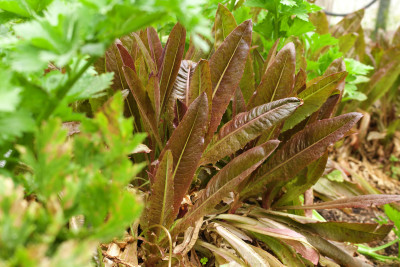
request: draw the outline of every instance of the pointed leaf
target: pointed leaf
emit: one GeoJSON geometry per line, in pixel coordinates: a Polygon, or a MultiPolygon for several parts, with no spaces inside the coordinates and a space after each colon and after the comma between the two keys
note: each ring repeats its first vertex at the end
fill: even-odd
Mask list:
{"type": "Polygon", "coordinates": [[[244,147],[249,142],[257,137],[267,130],[285,119],[293,113],[297,107],[301,106],[301,101],[296,98],[289,98],[281,100],[275,101],[271,103],[259,106],[247,112],[240,113],[222,127],[217,136],[203,154],[201,164],[214,163],[224,157],[231,154],[244,147]]]}
{"type": "Polygon", "coordinates": [[[264,60],[260,53],[259,53],[257,49],[254,49],[253,51],[253,55],[254,61],[253,59],[254,68],[255,80],[255,84],[257,85],[259,84],[264,73],[263,70],[264,60]]]}
{"type": "Polygon", "coordinates": [[[279,181],[283,182],[292,179],[301,170],[309,164],[323,155],[328,147],[333,144],[344,136],[363,115],[359,113],[349,113],[331,119],[321,120],[307,126],[301,131],[296,134],[271,157],[260,169],[249,182],[247,186],[240,194],[244,197],[257,194],[262,191],[265,185],[273,181],[279,181]]]}
{"type": "Polygon", "coordinates": [[[176,128],[182,120],[187,110],[187,106],[183,103],[180,100],[176,99],[174,110],[174,117],[175,115],[173,122],[174,127],[176,128]]]}
{"type": "Polygon", "coordinates": [[[145,62],[149,70],[149,72],[155,74],[157,71],[156,63],[155,63],[150,55],[148,50],[140,37],[135,33],[131,33],[132,35],[135,39],[137,43],[139,50],[142,54],[145,62]]]}
{"type": "Polygon", "coordinates": [[[361,9],[358,11],[350,14],[345,17],[338,23],[331,28],[331,32],[333,37],[338,38],[349,33],[357,32],[360,28],[362,19],[364,15],[364,9],[361,9]]]}
{"type": "Polygon", "coordinates": [[[329,32],[329,22],[326,15],[323,11],[317,11],[319,12],[310,13],[309,15],[309,19],[312,24],[316,27],[316,33],[320,34],[321,35],[328,34],[329,32]]]}
{"type": "Polygon", "coordinates": [[[150,136],[154,137],[159,146],[162,147],[162,143],[158,133],[158,130],[155,115],[149,96],[148,96],[142,83],[134,70],[126,66],[123,66],[123,70],[125,77],[126,81],[128,84],[132,94],[134,97],[140,112],[143,121],[145,125],[148,129],[150,136]]]}
{"type": "Polygon", "coordinates": [[[327,239],[336,241],[340,242],[363,243],[367,243],[384,239],[387,235],[392,229],[394,225],[386,224],[381,225],[377,223],[358,223],[336,222],[318,222],[307,224],[307,229],[313,229],[309,231],[314,232],[327,239]]]}
{"type": "MultiPolygon", "coordinates": [[[[151,194],[148,200],[145,215],[146,219],[145,228],[157,224],[166,226],[166,222],[171,221],[171,213],[173,209],[173,200],[174,196],[173,185],[173,159],[171,151],[167,150],[164,155],[160,162],[155,175],[154,182],[151,187],[151,194]]],[[[161,228],[157,227],[157,228],[152,229],[156,236],[159,236],[161,228]]]]}
{"type": "Polygon", "coordinates": [[[284,267],[284,266],[279,260],[269,253],[263,249],[262,248],[250,245],[255,251],[256,252],[261,256],[268,262],[271,267],[284,267]]]}
{"type": "Polygon", "coordinates": [[[352,197],[331,201],[321,203],[317,203],[312,205],[298,206],[292,206],[280,207],[280,209],[332,209],[355,208],[365,208],[370,207],[373,205],[377,206],[391,203],[400,201],[400,195],[388,195],[380,194],[378,195],[365,195],[352,197]]]}
{"type": "Polygon", "coordinates": [[[250,53],[246,60],[245,69],[242,78],[239,84],[239,86],[242,92],[245,101],[247,104],[249,100],[253,94],[255,90],[255,85],[253,64],[251,56],[250,57],[250,53]]]}
{"type": "Polygon", "coordinates": [[[345,78],[348,72],[340,72],[325,77],[319,80],[301,92],[298,96],[300,98],[304,101],[304,105],[298,108],[290,118],[286,121],[282,131],[285,131],[291,129],[296,125],[305,119],[320,108],[332,93],[345,78]]]}
{"type": "Polygon", "coordinates": [[[239,25],[224,41],[218,49],[213,55],[210,60],[211,77],[213,88],[213,94],[211,120],[206,142],[210,141],[212,136],[218,127],[229,103],[238,85],[243,74],[246,60],[249,52],[251,40],[252,28],[252,24],[250,20],[248,20],[239,25]]]}
{"type": "Polygon", "coordinates": [[[295,66],[296,58],[295,47],[293,43],[290,43],[285,46],[279,52],[271,65],[266,71],[259,86],[257,87],[256,92],[249,101],[248,107],[251,108],[258,106],[262,104],[267,103],[287,97],[291,95],[293,90],[295,78],[295,66]]]}
{"type": "Polygon", "coordinates": [[[166,45],[164,49],[163,62],[162,60],[161,70],[158,75],[160,80],[160,94],[161,112],[165,111],[165,106],[167,105],[175,80],[179,70],[184,51],[185,46],[186,32],[182,25],[178,23],[173,28],[170,34],[166,45]]]}
{"type": "Polygon", "coordinates": [[[305,71],[302,69],[300,69],[298,73],[296,75],[294,89],[294,93],[295,91],[297,95],[298,94],[305,90],[306,88],[307,75],[305,71]]]}
{"type": "Polygon", "coordinates": [[[148,29],[147,27],[147,35],[150,52],[151,57],[157,68],[157,71],[159,68],[161,63],[162,51],[163,50],[161,42],[156,31],[153,27],[149,27],[148,29]]]}
{"type": "Polygon", "coordinates": [[[383,239],[390,231],[394,227],[391,224],[365,223],[331,222],[323,222],[312,220],[307,221],[306,217],[300,216],[288,216],[283,213],[274,212],[272,218],[293,227],[317,234],[323,237],[323,238],[339,242],[366,243],[383,239]]]}
{"type": "Polygon", "coordinates": [[[249,266],[269,266],[268,262],[265,260],[250,247],[249,245],[222,226],[217,224],[215,224],[215,228],[218,234],[222,236],[238,253],[245,261],[249,266]]]}
{"type": "Polygon", "coordinates": [[[287,193],[282,196],[273,206],[279,206],[295,199],[305,192],[315,184],[324,172],[328,158],[328,154],[327,153],[322,157],[308,166],[307,172],[305,175],[301,174],[296,177],[296,178],[285,185],[286,190],[287,188],[287,193]]]}
{"type": "MultiPolygon", "coordinates": [[[[237,24],[233,15],[224,5],[220,4],[219,3],[218,7],[215,20],[215,50],[219,49],[218,48],[227,37],[237,26],[237,24]]],[[[245,67],[243,75],[239,85],[242,91],[246,103],[252,95],[254,91],[254,75],[253,66],[252,62],[251,57],[248,56],[245,67]]]]}
{"type": "Polygon", "coordinates": [[[122,60],[123,65],[130,67],[131,69],[135,71],[135,67],[133,58],[131,56],[128,51],[122,44],[120,41],[117,41],[116,44],[117,47],[121,58],[122,60]]]}
{"type": "Polygon", "coordinates": [[[306,231],[300,232],[305,236],[310,243],[322,254],[336,261],[342,266],[349,266],[353,267],[369,266],[364,264],[363,264],[362,260],[356,258],[348,252],[330,242],[323,238],[317,235],[312,234],[306,231]]]}
{"type": "Polygon", "coordinates": [[[196,240],[196,245],[201,246],[210,250],[216,254],[220,256],[226,260],[232,263],[236,263],[240,265],[238,266],[242,266],[245,264],[244,263],[241,259],[231,252],[225,249],[218,247],[206,242],[200,240],[196,240]]]}
{"type": "Polygon", "coordinates": [[[252,233],[253,236],[268,246],[285,266],[304,266],[305,264],[292,248],[291,248],[283,242],[278,239],[268,236],[256,233],[252,233]]]}
{"type": "Polygon", "coordinates": [[[225,39],[237,26],[236,20],[235,19],[233,15],[224,5],[220,4],[218,4],[218,8],[216,13],[215,22],[215,41],[214,45],[216,51],[221,44],[222,44],[225,39]]]}
{"type": "Polygon", "coordinates": [[[274,61],[276,56],[277,56],[276,52],[279,44],[280,42],[280,38],[278,38],[270,49],[269,52],[267,56],[267,58],[264,62],[263,68],[262,71],[262,76],[264,75],[267,70],[271,65],[274,61]]]}
{"type": "Polygon", "coordinates": [[[211,76],[209,64],[208,60],[200,60],[194,69],[194,72],[190,80],[189,90],[187,100],[189,106],[201,93],[205,92],[207,96],[209,104],[209,111],[211,111],[212,99],[212,89],[211,76]]]}
{"type": "Polygon", "coordinates": [[[211,211],[219,202],[231,192],[258,167],[262,164],[271,153],[275,150],[279,143],[277,140],[272,140],[262,145],[249,150],[235,158],[223,168],[209,181],[205,190],[192,208],[178,224],[174,228],[172,232],[173,236],[180,233],[183,229],[211,211]]]}
{"type": "Polygon", "coordinates": [[[173,178],[174,182],[174,207],[173,216],[177,215],[182,200],[187,193],[198,165],[204,146],[204,138],[208,116],[208,105],[206,93],[203,93],[190,105],[185,115],[177,128],[173,132],[164,149],[164,151],[171,150],[173,156],[174,168],[173,178]]]}
{"type": "Polygon", "coordinates": [[[158,121],[160,109],[160,103],[159,86],[159,82],[158,77],[152,74],[153,75],[150,75],[146,88],[146,91],[148,95],[153,108],[155,111],[156,116],[157,120],[158,121]]]}

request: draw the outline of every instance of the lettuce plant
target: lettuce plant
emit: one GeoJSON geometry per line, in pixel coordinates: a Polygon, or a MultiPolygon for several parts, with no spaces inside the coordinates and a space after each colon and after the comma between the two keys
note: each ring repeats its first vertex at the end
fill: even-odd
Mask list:
{"type": "Polygon", "coordinates": [[[345,65],[341,59],[335,60],[322,75],[307,82],[306,71],[297,65],[302,55],[290,41],[278,53],[276,46],[271,49],[266,60],[252,48],[252,20],[247,20],[238,25],[234,17],[225,6],[219,4],[213,29],[215,40],[212,51],[208,54],[195,47],[193,42],[185,49],[186,32],[182,24],[175,24],[164,47],[153,27],[123,37],[115,42],[96,65],[98,70],[115,71],[112,88],[116,90],[130,89],[125,102],[127,115],[134,115],[136,129],[147,133],[145,154],[134,154],[133,161],[147,160],[147,169],[134,184],[145,194],[145,208],[139,223],[131,230],[131,235],[143,242],[127,244],[134,253],[130,264],[145,263],[149,265],[172,263],[186,266],[191,263],[200,265],[199,258],[213,259],[208,264],[235,264],[255,266],[282,265],[298,266],[336,263],[348,266],[360,266],[363,262],[336,242],[368,242],[383,238],[392,228],[391,224],[367,224],[336,222],[323,222],[306,216],[304,210],[332,208],[365,207],[374,204],[379,205],[400,200],[398,196],[368,195],[313,205],[307,190],[316,183],[324,171],[328,156],[327,149],[337,141],[346,136],[361,117],[359,113],[349,113],[334,117],[334,111],[342,96],[346,76],[345,65]],[[300,198],[304,195],[306,205],[301,205],[300,198]]]}

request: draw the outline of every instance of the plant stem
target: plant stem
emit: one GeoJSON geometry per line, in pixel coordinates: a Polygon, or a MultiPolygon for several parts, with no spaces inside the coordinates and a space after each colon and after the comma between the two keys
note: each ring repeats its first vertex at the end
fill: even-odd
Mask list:
{"type": "Polygon", "coordinates": [[[60,85],[55,91],[57,92],[55,96],[50,103],[49,103],[38,117],[36,121],[38,125],[39,124],[50,116],[58,106],[62,99],[66,96],[68,92],[84,73],[98,58],[96,57],[91,57],[86,63],[72,78],[68,79],[66,83],[64,85],[60,85]]]}

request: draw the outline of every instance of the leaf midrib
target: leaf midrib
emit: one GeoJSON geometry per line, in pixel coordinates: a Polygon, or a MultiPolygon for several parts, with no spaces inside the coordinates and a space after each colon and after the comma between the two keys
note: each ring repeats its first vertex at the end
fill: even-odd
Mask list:
{"type": "MultiPolygon", "coordinates": [[[[261,114],[261,115],[254,118],[249,121],[241,126],[242,127],[237,128],[212,145],[208,150],[207,152],[211,150],[211,149],[227,139],[233,135],[237,132],[241,130],[253,122],[260,119],[265,116],[269,115],[271,112],[275,112],[277,110],[281,108],[288,103],[286,103],[284,104],[266,112],[261,114]]],[[[265,130],[270,129],[273,125],[270,127],[265,129],[265,130]]]]}
{"type": "Polygon", "coordinates": [[[351,121],[350,119],[349,121],[344,124],[330,133],[330,134],[318,140],[311,145],[301,151],[302,152],[297,153],[293,156],[281,163],[277,165],[262,176],[258,179],[256,180],[259,181],[260,181],[274,172],[281,167],[286,164],[294,158],[302,154],[310,149],[316,145],[324,139],[325,139],[330,136],[336,132],[341,128],[351,121]]]}
{"type": "MultiPolygon", "coordinates": [[[[214,97],[219,88],[220,84],[222,80],[225,75],[226,70],[227,70],[230,65],[232,59],[236,53],[237,49],[238,49],[239,45],[241,42],[245,33],[247,33],[247,29],[245,28],[233,52],[223,72],[220,77],[218,82],[214,90],[212,95],[212,99],[214,99],[214,97]]],[[[220,49],[223,43],[222,43],[218,49],[220,49]]]]}

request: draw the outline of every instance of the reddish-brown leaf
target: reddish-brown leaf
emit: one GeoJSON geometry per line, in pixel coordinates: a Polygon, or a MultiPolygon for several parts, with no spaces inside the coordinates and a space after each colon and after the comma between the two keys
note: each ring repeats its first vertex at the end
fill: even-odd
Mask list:
{"type": "Polygon", "coordinates": [[[250,20],[244,22],[231,32],[211,58],[210,61],[211,79],[213,87],[213,93],[211,119],[209,130],[206,139],[206,144],[210,141],[212,136],[218,127],[229,103],[241,79],[250,47],[252,30],[252,24],[250,20]]]}
{"type": "Polygon", "coordinates": [[[232,160],[213,177],[208,183],[206,188],[203,193],[192,208],[178,224],[173,228],[172,235],[174,236],[193,223],[213,209],[219,202],[231,192],[246,178],[267,159],[268,156],[275,150],[279,143],[279,140],[272,140],[262,145],[251,149],[250,149],[232,160]]]}
{"type": "Polygon", "coordinates": [[[259,86],[257,87],[256,92],[250,99],[248,104],[248,108],[252,108],[258,106],[262,104],[267,103],[287,97],[291,95],[293,90],[295,78],[295,66],[296,58],[295,47],[293,43],[289,43],[280,50],[275,59],[268,69],[266,71],[259,86]]]}
{"type": "Polygon", "coordinates": [[[241,193],[242,197],[256,195],[263,191],[264,186],[269,183],[275,181],[283,182],[291,179],[297,175],[301,170],[315,160],[321,157],[325,152],[328,146],[333,144],[344,136],[363,115],[359,113],[349,113],[334,118],[319,121],[307,126],[301,131],[296,134],[287,142],[259,169],[248,183],[246,188],[241,193]]]}
{"type": "Polygon", "coordinates": [[[166,45],[163,52],[164,53],[160,70],[158,74],[160,81],[160,99],[161,107],[160,109],[162,113],[165,109],[171,94],[173,85],[178,74],[185,47],[186,32],[182,25],[178,23],[175,25],[170,34],[166,45]]]}
{"type": "Polygon", "coordinates": [[[168,141],[163,151],[171,150],[173,156],[174,166],[173,181],[174,179],[174,210],[172,214],[174,218],[178,213],[182,200],[187,193],[198,165],[201,156],[204,148],[204,139],[208,118],[208,105],[206,93],[203,93],[191,104],[182,120],[173,132],[171,137],[168,141]]]}
{"type": "Polygon", "coordinates": [[[140,112],[141,116],[146,128],[151,136],[154,137],[159,146],[162,147],[162,143],[160,138],[158,132],[157,124],[154,110],[152,107],[151,101],[142,83],[134,70],[127,66],[123,66],[123,70],[126,81],[128,84],[131,92],[136,102],[140,112]]]}

